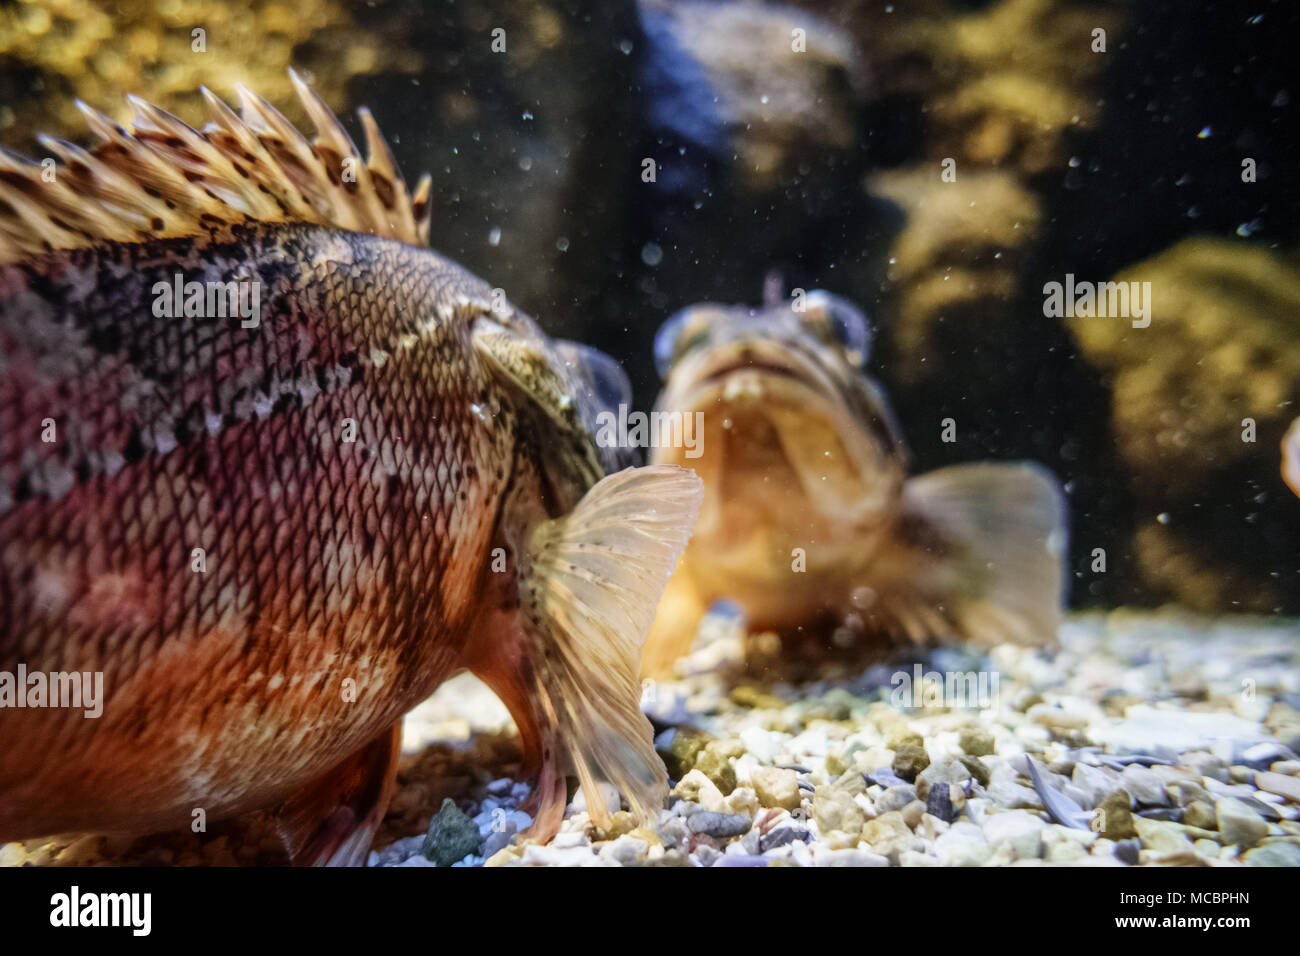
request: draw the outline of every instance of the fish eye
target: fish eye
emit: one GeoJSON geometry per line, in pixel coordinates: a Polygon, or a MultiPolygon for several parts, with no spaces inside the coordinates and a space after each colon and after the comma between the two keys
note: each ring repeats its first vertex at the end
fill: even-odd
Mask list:
{"type": "Polygon", "coordinates": [[[843,349],[849,359],[857,364],[864,364],[869,355],[872,336],[870,323],[864,313],[846,299],[821,290],[812,290],[805,295],[804,321],[823,327],[843,349]]]}
{"type": "Polygon", "coordinates": [[[661,379],[666,381],[674,365],[684,354],[707,341],[709,324],[706,315],[702,314],[698,306],[692,306],[680,310],[669,317],[657,332],[654,343],[654,360],[656,369],[661,379]]]}

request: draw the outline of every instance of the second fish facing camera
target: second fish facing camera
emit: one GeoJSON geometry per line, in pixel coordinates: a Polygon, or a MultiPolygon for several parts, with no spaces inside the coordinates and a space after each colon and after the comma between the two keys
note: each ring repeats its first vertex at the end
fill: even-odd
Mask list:
{"type": "Polygon", "coordinates": [[[705,499],[694,535],[669,584],[643,654],[643,675],[670,676],[675,661],[689,650],[704,614],[715,601],[730,600],[742,609],[749,634],[778,634],[778,646],[748,643],[749,664],[799,670],[837,656],[862,661],[900,644],[944,642],[1050,644],[1056,641],[1063,597],[1066,521],[1063,495],[1057,479],[1036,463],[965,463],[909,478],[906,452],[885,395],[863,370],[870,348],[870,327],[861,312],[844,299],[816,290],[788,300],[772,294],[761,308],[704,303],[681,310],[666,322],[656,341],[656,360],[666,383],[657,410],[696,418],[704,426],[692,458],[684,448],[657,446],[651,460],[693,468],[704,481],[705,499]]]}

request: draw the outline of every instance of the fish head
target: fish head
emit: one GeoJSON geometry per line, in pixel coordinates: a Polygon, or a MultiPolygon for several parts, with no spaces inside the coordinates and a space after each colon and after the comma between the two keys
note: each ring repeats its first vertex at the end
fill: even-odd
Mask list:
{"type": "Polygon", "coordinates": [[[786,301],[774,301],[757,308],[706,303],[685,308],[669,318],[657,335],[654,356],[665,386],[658,403],[659,413],[681,413],[697,425],[697,449],[657,447],[653,460],[696,468],[706,484],[706,503],[701,525],[716,519],[722,508],[771,508],[819,516],[827,523],[867,523],[893,507],[901,491],[905,456],[891,412],[879,389],[862,371],[870,353],[871,327],[865,315],[847,300],[823,291],[811,291],[786,301]]]}
{"type": "Polygon", "coordinates": [[[548,337],[535,320],[521,312],[508,308],[477,317],[472,335],[475,346],[503,385],[534,447],[557,504],[567,508],[603,475],[640,462],[629,459],[627,450],[605,447],[596,441],[599,414],[631,401],[631,385],[617,360],[591,347],[548,337]]]}

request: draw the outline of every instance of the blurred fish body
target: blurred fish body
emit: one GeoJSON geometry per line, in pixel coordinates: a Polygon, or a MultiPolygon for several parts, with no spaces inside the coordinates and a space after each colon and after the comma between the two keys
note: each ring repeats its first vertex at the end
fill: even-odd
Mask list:
{"type": "MultiPolygon", "coordinates": [[[[269,809],[295,863],[361,862],[392,793],[401,716],[456,670],[472,670],[500,695],[515,717],[537,784],[532,835],[547,840],[561,821],[570,770],[589,791],[598,780],[614,783],[639,815],[659,810],[667,781],[639,707],[637,659],[660,592],[689,535],[701,494],[694,474],[671,466],[612,471],[618,460],[592,438],[600,398],[627,388],[615,362],[580,346],[551,340],[487,284],[427,248],[427,181],[412,198],[367,113],[368,162],[321,100],[293,77],[319,135],[310,143],[263,100],[241,88],[242,117],[206,92],[212,122],[200,132],[138,99],[130,131],[87,109],[88,122],[103,142],[92,153],[51,139],[44,144],[64,161],[54,174],[10,155],[0,156],[0,841],[69,832],[147,833],[269,809]],[[102,674],[101,715],[61,707],[2,677],[23,674],[102,674]]],[[[593,820],[604,819],[604,801],[589,793],[593,820]]]]}
{"type": "Polygon", "coordinates": [[[730,599],[744,609],[750,633],[775,632],[782,637],[782,654],[814,662],[835,648],[871,655],[897,642],[965,641],[983,645],[1006,641],[1036,644],[1054,643],[1063,599],[1064,502],[1058,481],[1038,465],[981,463],[953,466],[910,479],[898,428],[881,390],[862,371],[870,346],[868,321],[851,303],[825,292],[811,292],[786,302],[773,292],[761,309],[703,303],[683,310],[664,324],[656,343],[656,360],[666,381],[658,409],[703,414],[702,455],[688,460],[680,448],[658,448],[652,460],[694,468],[704,481],[705,495],[694,537],[669,583],[643,656],[643,674],[664,675],[689,648],[702,616],[715,601],[730,599]]]}

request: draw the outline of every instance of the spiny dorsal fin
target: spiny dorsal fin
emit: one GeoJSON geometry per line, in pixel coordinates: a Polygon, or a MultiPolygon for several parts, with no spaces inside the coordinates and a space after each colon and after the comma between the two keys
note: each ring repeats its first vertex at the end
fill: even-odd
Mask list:
{"type": "Polygon", "coordinates": [[[237,89],[242,107],[239,116],[206,88],[201,91],[208,110],[208,124],[200,131],[138,97],[128,97],[133,113],[129,130],[79,101],[90,129],[102,142],[90,151],[43,135],[39,142],[60,162],[50,182],[44,166],[0,149],[0,264],[57,249],[87,248],[105,241],[130,242],[193,235],[220,223],[306,222],[373,234],[421,246],[428,244],[430,180],[426,174],[412,197],[370,112],[360,111],[369,157],[364,159],[334,114],[292,69],[292,83],[317,131],[311,143],[268,102],[240,85],[237,89]]]}

